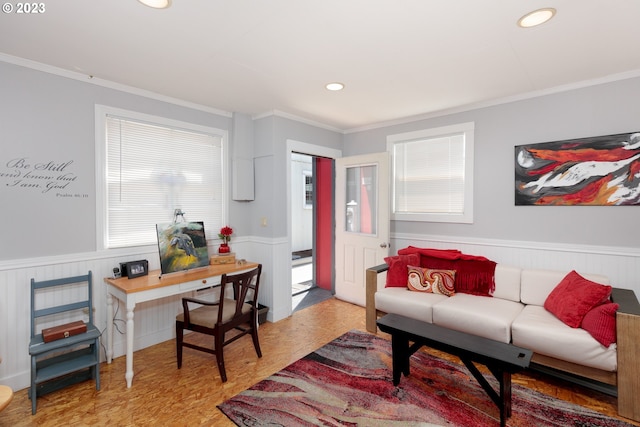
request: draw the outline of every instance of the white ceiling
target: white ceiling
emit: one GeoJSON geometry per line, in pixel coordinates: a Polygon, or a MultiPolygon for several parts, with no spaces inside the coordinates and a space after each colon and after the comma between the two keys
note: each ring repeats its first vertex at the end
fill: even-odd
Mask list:
{"type": "Polygon", "coordinates": [[[40,14],[0,13],[0,53],[17,57],[128,86],[228,112],[240,112],[254,116],[277,111],[346,131],[413,116],[422,116],[593,83],[640,75],[640,0],[186,0],[174,0],[170,9],[154,10],[134,0],[44,0],[45,12],[40,14]],[[555,7],[558,12],[553,20],[534,29],[520,29],[515,22],[525,13],[541,7],[555,7]],[[342,81],[347,87],[341,92],[327,92],[323,86],[330,81],[342,81]]]}

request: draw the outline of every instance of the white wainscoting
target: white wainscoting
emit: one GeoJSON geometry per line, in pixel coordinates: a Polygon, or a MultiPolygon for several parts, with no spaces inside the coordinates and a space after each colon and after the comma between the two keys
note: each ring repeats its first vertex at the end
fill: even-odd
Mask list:
{"type": "Polygon", "coordinates": [[[243,257],[263,264],[263,268],[260,287],[260,303],[268,307],[267,320],[273,322],[283,319],[291,315],[292,309],[291,284],[291,243],[285,238],[253,238],[250,245],[247,245],[246,251],[247,255],[243,257]]]}
{"type": "MultiPolygon", "coordinates": [[[[159,268],[159,261],[153,262],[158,257],[157,250],[151,253],[147,250],[134,254],[125,254],[119,251],[118,255],[92,253],[17,261],[0,265],[0,322],[5,326],[0,337],[0,356],[3,360],[0,366],[0,383],[7,384],[16,391],[29,386],[30,380],[30,357],[28,353],[28,344],[30,337],[30,279],[45,280],[85,274],[91,269],[94,280],[93,294],[94,306],[94,320],[98,328],[103,332],[106,328],[106,288],[102,279],[113,274],[113,269],[121,262],[148,258],[151,268],[159,268]]],[[[147,335],[156,333],[151,326],[163,312],[160,308],[162,304],[158,304],[155,310],[141,307],[140,322],[136,324],[136,333],[144,341],[147,335]]],[[[119,348],[125,348],[118,336],[115,341],[119,348]]],[[[115,321],[121,331],[125,323],[115,321]]],[[[122,319],[122,309],[115,318],[122,319]]],[[[104,360],[104,347],[100,355],[104,360]]],[[[103,340],[103,347],[107,342],[103,340]]]]}
{"type": "MultiPolygon", "coordinates": [[[[91,269],[94,279],[94,321],[103,334],[106,330],[106,287],[102,278],[113,275],[113,269],[121,262],[148,259],[150,270],[160,269],[157,247],[150,246],[133,250],[82,254],[0,262],[0,323],[2,327],[0,334],[0,382],[16,390],[27,388],[30,382],[30,357],[28,353],[28,344],[30,337],[30,279],[43,280],[86,274],[91,269]]],[[[175,315],[181,312],[181,295],[138,304],[134,312],[134,351],[175,338],[175,315]]],[[[238,257],[263,263],[260,302],[272,308],[273,294],[272,288],[274,274],[271,266],[273,255],[273,246],[263,241],[253,245],[248,237],[235,239],[232,247],[238,257]]],[[[114,300],[114,357],[124,356],[126,347],[125,326],[126,313],[123,304],[114,300]]],[[[106,335],[102,340],[101,358],[105,360],[106,335]]],[[[123,371],[121,384],[126,387],[123,371]]],[[[217,246],[208,248],[214,254],[217,246]]],[[[173,352],[167,357],[175,357],[173,352]]],[[[270,310],[269,317],[274,319],[270,310]]]]}
{"type": "MultiPolygon", "coordinates": [[[[29,387],[30,359],[28,353],[30,306],[30,279],[42,280],[84,274],[90,269],[94,276],[94,299],[96,324],[103,332],[106,328],[106,289],[102,279],[112,274],[112,269],[121,262],[142,259],[148,259],[151,271],[159,268],[158,250],[151,246],[127,252],[80,254],[39,259],[0,262],[0,323],[3,327],[0,336],[0,382],[18,390],[29,387]]],[[[633,289],[640,297],[640,248],[593,247],[526,242],[482,240],[436,236],[395,234],[392,238],[392,252],[410,245],[421,247],[454,248],[470,254],[482,255],[498,262],[528,268],[567,270],[575,269],[580,272],[605,274],[614,286],[633,289]]],[[[244,237],[234,240],[232,248],[238,257],[264,264],[259,302],[269,307],[268,321],[277,321],[291,315],[291,265],[290,242],[285,238],[244,237]]],[[[134,348],[138,350],[174,338],[175,315],[181,311],[180,295],[141,304],[135,308],[135,337],[134,348]]],[[[126,340],[125,335],[124,310],[121,304],[115,316],[114,357],[122,357],[125,353],[126,340]]],[[[122,387],[126,386],[122,371],[122,387]]],[[[210,247],[210,253],[214,253],[216,247],[210,247]]],[[[174,357],[173,351],[168,357],[174,357]]]]}

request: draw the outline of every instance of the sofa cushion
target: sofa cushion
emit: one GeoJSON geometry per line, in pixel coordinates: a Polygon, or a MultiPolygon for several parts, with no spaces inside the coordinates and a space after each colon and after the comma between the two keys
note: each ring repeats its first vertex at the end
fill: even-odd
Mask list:
{"type": "Polygon", "coordinates": [[[446,270],[423,268],[418,266],[408,265],[408,277],[407,286],[410,291],[426,292],[439,294],[447,296],[451,296],[455,294],[455,270],[446,270]]]}
{"type": "Polygon", "coordinates": [[[495,269],[495,290],[492,297],[505,299],[517,302],[520,302],[520,284],[522,268],[521,268],[498,263],[495,269]]]}
{"type": "Polygon", "coordinates": [[[609,347],[611,344],[616,342],[616,313],[619,308],[618,303],[606,303],[595,307],[586,314],[582,321],[581,327],[605,347],[609,347]]]}
{"type": "Polygon", "coordinates": [[[398,254],[402,255],[413,254],[420,254],[420,261],[419,265],[426,268],[456,270],[456,282],[455,284],[456,292],[487,296],[491,295],[495,289],[495,285],[494,276],[496,263],[484,257],[466,254],[454,249],[447,250],[426,248],[419,248],[411,246],[398,250],[398,254]]]}
{"type": "Polygon", "coordinates": [[[606,348],[599,343],[586,331],[580,328],[571,328],[541,306],[533,305],[527,305],[512,323],[512,341],[514,345],[530,349],[535,353],[582,365],[613,372],[617,370],[616,345],[614,344],[606,348]]]}
{"type": "Polygon", "coordinates": [[[449,299],[446,296],[437,294],[420,292],[411,292],[406,288],[391,287],[378,290],[375,294],[375,303],[376,309],[388,313],[394,313],[429,323],[433,323],[433,306],[442,301],[449,299]]]}
{"type": "Polygon", "coordinates": [[[511,342],[511,324],[523,307],[522,303],[496,298],[471,295],[467,294],[458,293],[433,307],[433,324],[506,343],[511,342]]]}
{"type": "Polygon", "coordinates": [[[408,271],[407,267],[409,264],[414,265],[419,265],[420,261],[420,258],[418,254],[410,254],[406,255],[400,255],[384,258],[385,261],[389,267],[387,273],[385,287],[396,287],[407,288],[408,271]]]}
{"type": "MultiPolygon", "coordinates": [[[[531,304],[542,306],[550,293],[567,274],[567,271],[523,269],[521,276],[521,302],[528,305],[531,304]]],[[[603,284],[609,284],[609,279],[605,276],[593,274],[582,274],[583,277],[592,281],[603,284]]]]}
{"type": "Polygon", "coordinates": [[[569,326],[576,328],[580,326],[585,315],[594,307],[603,303],[610,297],[611,291],[611,286],[600,284],[589,280],[581,276],[575,271],[570,271],[554,289],[545,300],[544,307],[569,326]]]}

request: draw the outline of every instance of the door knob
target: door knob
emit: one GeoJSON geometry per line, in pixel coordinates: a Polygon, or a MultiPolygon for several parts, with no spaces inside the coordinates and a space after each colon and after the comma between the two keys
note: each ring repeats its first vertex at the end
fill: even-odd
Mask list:
{"type": "Polygon", "coordinates": [[[388,244],[387,246],[387,243],[381,243],[380,246],[382,248],[387,248],[388,244]]]}

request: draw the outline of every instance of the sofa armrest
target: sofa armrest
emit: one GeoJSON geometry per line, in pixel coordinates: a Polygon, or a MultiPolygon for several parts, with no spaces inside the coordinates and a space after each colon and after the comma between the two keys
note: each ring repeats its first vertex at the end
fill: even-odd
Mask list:
{"type": "Polygon", "coordinates": [[[612,301],[619,304],[619,309],[616,315],[617,339],[617,365],[618,413],[623,416],[634,420],[640,421],[640,382],[640,359],[638,355],[640,351],[640,305],[633,290],[613,288],[611,297],[612,301]]]}
{"type": "Polygon", "coordinates": [[[387,271],[389,267],[387,264],[382,264],[377,266],[371,267],[366,270],[366,330],[372,333],[377,333],[377,311],[375,305],[375,294],[378,289],[378,275],[383,272],[387,271]]]}

